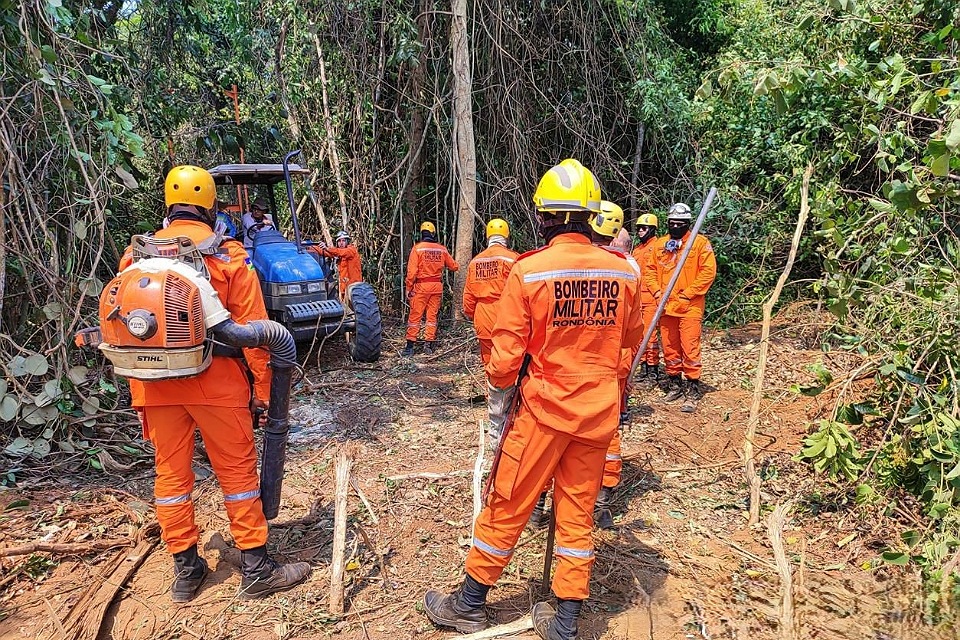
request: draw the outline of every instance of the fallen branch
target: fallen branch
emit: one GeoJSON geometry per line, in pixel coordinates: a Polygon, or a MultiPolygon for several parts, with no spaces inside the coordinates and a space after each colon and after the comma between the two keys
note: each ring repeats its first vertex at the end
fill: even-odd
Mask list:
{"type": "Polygon", "coordinates": [[[420,472],[390,476],[385,479],[392,482],[398,482],[413,479],[430,479],[434,480],[441,479],[447,479],[457,477],[473,476],[472,470],[456,470],[442,473],[434,472],[420,472]]]}
{"type": "Polygon", "coordinates": [[[351,486],[355,492],[370,515],[372,520],[375,525],[379,525],[379,519],[361,488],[355,477],[351,475],[349,481],[351,486]]]}
{"type": "Polygon", "coordinates": [[[0,557],[9,557],[25,555],[36,553],[48,553],[62,555],[84,555],[120,547],[133,547],[134,541],[128,538],[116,539],[98,540],[82,543],[33,543],[11,548],[0,550],[0,557]]]}
{"type": "Polygon", "coordinates": [[[787,515],[793,505],[788,502],[777,507],[770,515],[767,522],[768,533],[775,559],[777,571],[780,577],[781,585],[781,603],[779,609],[779,621],[780,639],[785,640],[795,640],[796,636],[795,630],[796,626],[794,615],[792,570],[785,552],[782,535],[787,515]]]}
{"type": "Polygon", "coordinates": [[[533,628],[533,623],[530,615],[527,615],[522,618],[513,622],[507,624],[491,627],[485,630],[466,635],[457,636],[457,640],[486,640],[519,633],[533,628]]]}
{"type": "Polygon", "coordinates": [[[759,420],[760,406],[763,395],[763,387],[769,347],[770,328],[773,308],[776,304],[790,274],[795,260],[809,210],[809,186],[814,167],[811,163],[804,172],[801,190],[801,203],[796,226],[786,264],[769,299],[763,305],[763,317],[758,364],[744,445],[745,475],[750,491],[748,526],[752,526],[759,521],[761,480],[756,471],[754,455],[754,441],[759,420]]]}
{"type": "Polygon", "coordinates": [[[130,551],[117,554],[110,562],[102,566],[98,576],[92,579],[90,584],[67,615],[61,627],[58,620],[58,626],[62,638],[69,640],[93,640],[100,637],[107,611],[117,594],[135,574],[157,544],[159,528],[156,522],[152,521],[139,529],[137,547],[130,551]]]}

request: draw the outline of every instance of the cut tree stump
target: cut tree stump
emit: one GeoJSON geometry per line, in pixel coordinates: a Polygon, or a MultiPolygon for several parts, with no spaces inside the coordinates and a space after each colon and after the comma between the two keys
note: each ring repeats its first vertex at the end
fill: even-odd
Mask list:
{"type": "Polygon", "coordinates": [[[356,448],[349,446],[344,446],[340,451],[337,457],[335,468],[335,501],[333,547],[331,567],[331,580],[328,604],[329,612],[336,615],[342,615],[344,611],[344,595],[343,578],[345,562],[346,530],[348,511],[347,497],[350,486],[350,479],[351,469],[356,448]]]}

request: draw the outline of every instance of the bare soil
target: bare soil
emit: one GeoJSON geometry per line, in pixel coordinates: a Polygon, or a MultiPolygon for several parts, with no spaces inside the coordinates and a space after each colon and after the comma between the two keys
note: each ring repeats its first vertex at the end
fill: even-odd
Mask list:
{"type": "MultiPolygon", "coordinates": [[[[418,605],[426,588],[451,588],[459,584],[470,539],[472,496],[470,472],[477,454],[478,424],[485,417],[484,384],[476,346],[465,326],[444,333],[441,352],[403,360],[398,339],[385,346],[383,360],[371,367],[351,364],[342,344],[326,345],[319,360],[311,355],[294,402],[294,419],[301,427],[292,435],[280,517],[271,524],[270,547],[280,558],[309,561],[315,568],[310,580],[296,590],[254,602],[236,599],[240,577],[219,488],[199,457],[195,499],[203,552],[214,570],[195,602],[173,605],[167,596],[173,564],[162,543],[142,532],[152,518],[152,476],[148,461],[113,476],[46,476],[0,493],[0,497],[0,638],[91,638],[112,639],[197,638],[362,638],[370,640],[439,639],[457,635],[434,628],[418,605]],[[353,472],[374,513],[351,492],[345,616],[331,616],[327,610],[333,522],[333,463],[343,445],[358,450],[353,472]],[[131,542],[129,546],[76,555],[43,552],[4,558],[2,550],[32,542],[81,543],[111,539],[131,542]],[[78,616],[106,597],[104,615],[78,616]],[[139,561],[124,585],[109,583],[139,561]]],[[[813,398],[796,395],[788,387],[813,380],[806,366],[820,361],[839,378],[859,364],[855,355],[820,350],[817,317],[781,315],[773,338],[757,445],[764,506],[760,525],[748,529],[742,450],[757,358],[758,326],[707,333],[704,349],[706,396],[693,416],[662,402],[659,389],[639,389],[631,399],[632,427],[623,433],[624,473],[616,498],[616,530],[596,533],[598,557],[579,637],[613,639],[749,638],[872,639],[956,637],[953,632],[924,626],[917,575],[877,561],[899,522],[851,509],[852,497],[793,459],[811,422],[828,415],[839,390],[813,398]],[[782,535],[792,575],[795,615],[788,621],[781,614],[781,585],[765,520],[775,506],[789,502],[792,506],[782,535]]],[[[516,555],[488,600],[499,623],[518,619],[538,600],[546,535],[524,535],[516,555]]]]}

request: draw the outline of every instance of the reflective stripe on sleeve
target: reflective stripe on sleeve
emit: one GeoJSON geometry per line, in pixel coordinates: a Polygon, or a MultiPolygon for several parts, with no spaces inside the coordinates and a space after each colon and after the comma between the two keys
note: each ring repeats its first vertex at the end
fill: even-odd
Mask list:
{"type": "Polygon", "coordinates": [[[605,460],[610,461],[618,461],[622,459],[621,455],[619,454],[613,454],[607,453],[605,457],[605,460]]]}

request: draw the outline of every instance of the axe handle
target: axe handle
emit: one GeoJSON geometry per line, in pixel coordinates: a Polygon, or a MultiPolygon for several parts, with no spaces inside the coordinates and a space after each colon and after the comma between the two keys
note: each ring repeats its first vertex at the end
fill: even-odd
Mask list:
{"type": "Polygon", "coordinates": [[[556,514],[555,509],[551,506],[551,515],[549,527],[547,535],[543,574],[541,586],[541,593],[545,595],[550,593],[551,573],[556,530],[556,514]]]}

